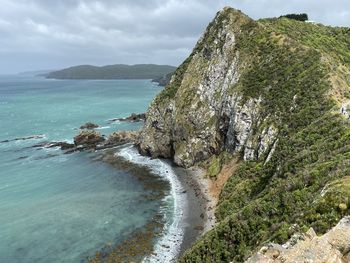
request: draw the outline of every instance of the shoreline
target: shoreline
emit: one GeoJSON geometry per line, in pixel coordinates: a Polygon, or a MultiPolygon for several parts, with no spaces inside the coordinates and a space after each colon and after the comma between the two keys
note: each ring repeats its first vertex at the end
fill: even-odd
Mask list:
{"type": "MultiPolygon", "coordinates": [[[[131,144],[127,144],[123,146],[117,147],[117,151],[111,149],[106,151],[102,160],[121,169],[130,169],[128,163],[133,164],[135,176],[144,169],[159,178],[168,182],[170,188],[168,194],[163,197],[164,207],[161,207],[160,214],[160,218],[154,222],[150,222],[150,226],[162,224],[162,230],[157,233],[151,234],[150,229],[146,231],[140,230],[136,231],[136,240],[134,235],[130,237],[132,241],[128,240],[114,249],[112,254],[116,254],[116,251],[127,251],[129,246],[129,250],[135,250],[139,245],[137,239],[141,239],[143,243],[151,245],[151,240],[154,239],[153,248],[149,247],[148,251],[139,251],[144,255],[142,262],[176,262],[200,237],[215,226],[215,217],[214,212],[217,199],[211,190],[212,180],[205,177],[206,171],[198,167],[194,167],[187,169],[177,166],[170,160],[166,159],[153,159],[149,157],[140,155],[135,147],[131,144]]],[[[147,183],[147,177],[141,176],[141,180],[145,183],[150,190],[153,187],[151,182],[147,183]]],[[[132,258],[142,256],[137,253],[126,257],[132,258]]],[[[91,262],[100,262],[97,260],[91,262]]]]}
{"type": "Polygon", "coordinates": [[[174,198],[172,220],[166,219],[162,235],[154,245],[153,252],[144,258],[142,262],[176,262],[184,253],[188,249],[205,233],[211,229],[215,224],[215,217],[214,213],[216,201],[210,190],[211,180],[205,177],[205,170],[195,167],[187,169],[177,166],[170,160],[166,159],[152,159],[149,157],[140,155],[134,146],[129,145],[115,155],[125,159],[137,165],[148,167],[156,174],[168,181],[171,187],[168,198],[174,198]]]}
{"type": "Polygon", "coordinates": [[[225,164],[224,164],[219,174],[213,179],[206,176],[206,170],[197,166],[195,166],[188,168],[175,167],[176,174],[184,187],[189,191],[187,197],[187,215],[185,212],[185,220],[187,227],[184,240],[181,246],[181,250],[179,254],[179,258],[183,255],[185,251],[191,247],[200,237],[212,229],[216,224],[215,210],[219,200],[220,193],[227,181],[238,168],[240,163],[239,158],[235,157],[225,164]],[[197,226],[198,222],[198,210],[200,211],[201,223],[201,228],[199,232],[197,226]]]}
{"type": "Polygon", "coordinates": [[[195,167],[187,169],[177,166],[173,166],[176,175],[186,192],[186,205],[183,219],[185,228],[183,242],[182,242],[178,258],[182,256],[186,250],[190,248],[198,239],[200,237],[211,229],[212,229],[216,221],[214,213],[216,201],[210,193],[210,180],[204,177],[205,175],[205,170],[195,167]]]}

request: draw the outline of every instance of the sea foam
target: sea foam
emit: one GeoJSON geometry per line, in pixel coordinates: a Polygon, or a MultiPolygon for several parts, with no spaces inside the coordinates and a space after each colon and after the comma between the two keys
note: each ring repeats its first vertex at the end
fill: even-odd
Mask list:
{"type": "Polygon", "coordinates": [[[169,207],[160,208],[166,222],[164,227],[163,236],[156,242],[153,254],[146,257],[143,261],[144,263],[161,262],[175,262],[179,254],[184,235],[184,212],[186,208],[186,195],[183,194],[183,188],[174,171],[171,165],[164,161],[159,159],[153,159],[140,155],[135,147],[129,146],[121,149],[116,155],[122,157],[131,162],[148,167],[155,173],[163,177],[170,182],[171,188],[170,195],[166,196],[164,200],[166,204],[172,203],[172,208],[171,215],[168,215],[169,207]]]}

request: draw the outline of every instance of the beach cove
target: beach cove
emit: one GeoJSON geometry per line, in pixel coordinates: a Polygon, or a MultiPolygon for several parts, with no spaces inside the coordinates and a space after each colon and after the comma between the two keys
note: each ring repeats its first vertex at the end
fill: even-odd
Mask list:
{"type": "Polygon", "coordinates": [[[115,131],[140,129],[141,122],[133,122],[109,121],[114,118],[124,118],[135,112],[144,112],[152,99],[160,89],[148,80],[124,81],[59,81],[37,78],[8,76],[0,78],[1,136],[0,140],[1,164],[0,191],[1,199],[0,206],[3,212],[0,230],[3,242],[0,247],[2,260],[9,259],[13,262],[48,262],[59,262],[63,259],[68,262],[93,260],[97,254],[102,253],[104,260],[117,247],[148,229],[155,232],[145,238],[149,245],[146,250],[135,252],[138,259],[147,254],[144,262],[154,262],[176,258],[195,241],[197,237],[207,229],[207,197],[203,194],[199,184],[181,168],[174,167],[170,162],[141,156],[130,145],[115,154],[131,163],[139,166],[138,171],[142,171],[144,167],[148,167],[143,177],[152,176],[154,185],[145,185],[146,179],[141,180],[132,175],[129,168],[112,165],[100,155],[105,152],[77,152],[67,155],[57,147],[45,147],[45,142],[60,141],[72,143],[72,139],[79,131],[79,126],[89,121],[99,123],[97,131],[107,135],[115,131]],[[133,95],[136,88],[140,96],[133,95]]]}

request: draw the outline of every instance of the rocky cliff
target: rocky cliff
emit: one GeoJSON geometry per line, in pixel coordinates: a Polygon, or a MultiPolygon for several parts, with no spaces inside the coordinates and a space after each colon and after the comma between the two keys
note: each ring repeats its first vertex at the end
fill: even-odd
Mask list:
{"type": "Polygon", "coordinates": [[[222,191],[216,213],[219,223],[213,230],[209,232],[181,258],[180,262],[243,262],[261,245],[269,241],[284,242],[297,230],[306,230],[312,226],[319,235],[326,232],[348,213],[350,205],[349,175],[350,171],[350,132],[347,109],[350,100],[350,32],[348,28],[334,28],[282,18],[255,21],[237,10],[230,8],[225,8],[217,14],[196,45],[191,54],[175,72],[170,82],[152,103],[146,115],[146,121],[140,135],[139,148],[142,153],[157,157],[172,158],[176,164],[185,167],[207,164],[214,176],[220,170],[221,162],[229,156],[242,159],[240,167],[228,181],[222,191]]]}
{"type": "Polygon", "coordinates": [[[245,27],[254,26],[260,27],[253,20],[238,11],[227,8],[223,12],[219,13],[197,44],[192,54],[181,66],[173,77],[170,84],[162,94],[153,103],[147,114],[147,121],[143,130],[140,146],[141,151],[156,157],[162,157],[173,158],[178,165],[188,167],[224,150],[231,152],[243,151],[244,159],[251,159],[260,156],[272,148],[277,130],[267,116],[262,116],[260,108],[261,97],[246,99],[237,87],[241,76],[245,72],[249,62],[249,54],[245,54],[243,49],[238,48],[237,39],[244,33],[240,30],[245,27]]]}
{"type": "Polygon", "coordinates": [[[260,251],[247,260],[245,263],[293,263],[316,262],[339,263],[343,263],[350,262],[350,217],[344,217],[337,225],[324,235],[318,237],[313,229],[311,228],[304,234],[296,234],[286,243],[282,245],[274,244],[268,244],[268,246],[262,247],[260,251]]]}

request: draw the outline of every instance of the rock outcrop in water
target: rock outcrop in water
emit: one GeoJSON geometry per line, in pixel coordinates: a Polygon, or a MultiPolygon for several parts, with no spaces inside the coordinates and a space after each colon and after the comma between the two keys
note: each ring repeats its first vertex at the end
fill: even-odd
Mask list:
{"type": "Polygon", "coordinates": [[[88,122],[83,125],[79,127],[81,128],[79,129],[94,129],[99,127],[100,126],[91,122],[88,122]]]}
{"type": "Polygon", "coordinates": [[[145,113],[133,113],[129,116],[124,118],[114,118],[109,120],[109,122],[119,121],[124,122],[136,122],[145,121],[146,118],[145,113]]]}
{"type": "Polygon", "coordinates": [[[62,151],[63,150],[67,150],[71,149],[75,147],[75,145],[67,142],[62,141],[64,142],[42,142],[31,146],[29,147],[40,148],[49,148],[60,147],[62,151]]]}
{"type": "Polygon", "coordinates": [[[285,18],[266,19],[255,21],[236,9],[226,8],[218,13],[196,45],[191,54],[175,72],[170,82],[152,103],[146,114],[146,119],[138,144],[141,153],[156,157],[172,158],[179,166],[206,165],[215,177],[226,160],[234,157],[241,160],[239,169],[227,180],[216,208],[217,226],[206,234],[181,258],[179,262],[243,262],[266,242],[284,243],[297,231],[313,228],[319,235],[327,232],[345,215],[349,214],[350,186],[348,176],[350,172],[350,122],[340,113],[341,105],[348,105],[350,98],[350,30],[346,28],[335,28],[292,20],[285,18]]]}
{"type": "Polygon", "coordinates": [[[105,141],[105,139],[100,133],[93,130],[84,130],[74,137],[74,143],[76,147],[80,147],[88,149],[92,148],[96,148],[98,144],[99,144],[105,141]]]}
{"type": "Polygon", "coordinates": [[[113,147],[124,144],[129,143],[134,143],[138,140],[139,134],[139,132],[135,131],[118,131],[120,132],[115,132],[109,135],[106,141],[104,142],[102,147],[108,147],[112,146],[113,147]]]}
{"type": "Polygon", "coordinates": [[[45,138],[45,135],[41,134],[37,135],[33,135],[24,137],[15,138],[13,139],[9,139],[1,141],[0,142],[1,143],[6,143],[14,141],[29,140],[36,139],[40,139],[45,138]]]}
{"type": "Polygon", "coordinates": [[[109,135],[106,140],[105,136],[98,132],[93,130],[84,130],[77,134],[74,138],[74,145],[66,142],[44,142],[37,144],[31,147],[41,147],[46,148],[59,147],[63,150],[67,150],[66,153],[72,153],[76,151],[95,150],[101,150],[111,148],[122,145],[128,143],[137,143],[139,136],[139,132],[133,131],[123,131],[115,132],[109,135]]]}

